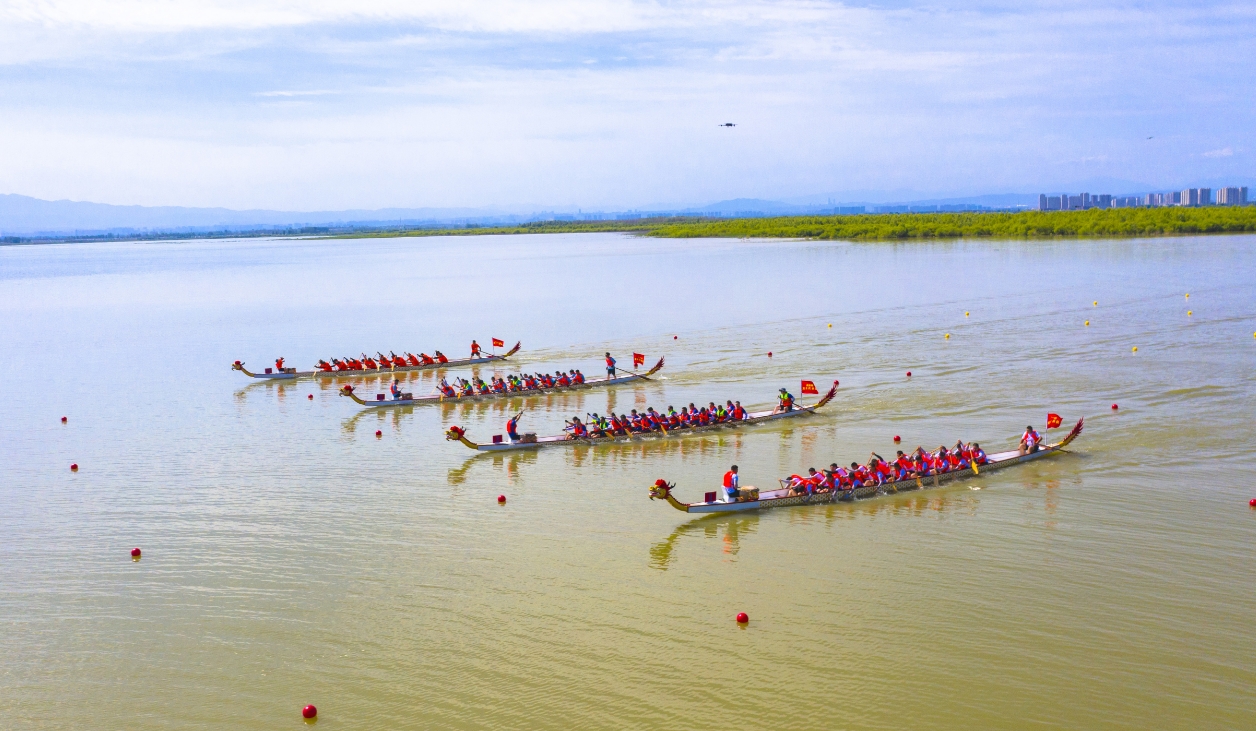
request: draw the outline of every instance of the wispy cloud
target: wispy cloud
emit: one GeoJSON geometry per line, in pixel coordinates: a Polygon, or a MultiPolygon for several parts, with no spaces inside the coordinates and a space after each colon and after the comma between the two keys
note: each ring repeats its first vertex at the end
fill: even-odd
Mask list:
{"type": "Polygon", "coordinates": [[[726,197],[779,197],[842,189],[1035,190],[1039,180],[1103,174],[1157,183],[1210,174],[1256,140],[1246,125],[1256,93],[1251,75],[1212,72],[1256,63],[1256,7],[1249,4],[1144,2],[1136,6],[1105,0],[833,2],[825,0],[485,0],[473,3],[426,0],[0,0],[0,191],[122,202],[301,208],[538,203],[625,206],[664,200],[695,202],[726,197]],[[1232,145],[1199,155],[1220,137],[1232,145]]]}

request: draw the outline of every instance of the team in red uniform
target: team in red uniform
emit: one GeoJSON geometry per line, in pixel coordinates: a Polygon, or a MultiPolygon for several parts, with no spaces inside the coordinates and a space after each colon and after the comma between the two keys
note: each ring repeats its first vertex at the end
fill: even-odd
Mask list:
{"type": "Polygon", "coordinates": [[[852,490],[859,487],[877,486],[899,481],[908,480],[950,472],[971,469],[973,465],[988,464],[987,455],[977,442],[966,444],[959,440],[953,447],[941,446],[932,452],[926,452],[921,446],[909,455],[899,449],[893,462],[885,459],[875,452],[871,453],[867,464],[851,463],[849,468],[842,468],[835,462],[822,472],[810,467],[807,475],[794,474],[784,481],[788,484],[791,495],[822,493],[838,490],[852,490]]]}

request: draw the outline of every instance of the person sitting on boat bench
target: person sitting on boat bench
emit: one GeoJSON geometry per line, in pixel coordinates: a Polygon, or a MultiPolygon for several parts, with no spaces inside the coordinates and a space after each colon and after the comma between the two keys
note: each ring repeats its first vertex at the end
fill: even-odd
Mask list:
{"type": "Polygon", "coordinates": [[[524,412],[522,410],[506,421],[506,430],[508,438],[512,443],[520,441],[520,436],[517,431],[517,424],[524,412]]]}
{"type": "Polygon", "coordinates": [[[794,397],[785,388],[781,388],[778,396],[779,404],[773,413],[784,413],[793,411],[794,407],[794,397]]]}
{"type": "Polygon", "coordinates": [[[402,393],[399,387],[399,380],[396,378],[394,378],[391,383],[390,390],[393,399],[398,400],[402,398],[402,393]]]}
{"type": "Polygon", "coordinates": [[[725,502],[731,503],[738,502],[739,496],[739,486],[738,465],[732,465],[729,471],[724,475],[723,482],[723,487],[725,498],[725,502]]]}
{"type": "Polygon", "coordinates": [[[1041,438],[1031,425],[1026,427],[1026,431],[1021,438],[1018,450],[1018,455],[1023,455],[1035,453],[1039,450],[1039,445],[1041,438]]]}

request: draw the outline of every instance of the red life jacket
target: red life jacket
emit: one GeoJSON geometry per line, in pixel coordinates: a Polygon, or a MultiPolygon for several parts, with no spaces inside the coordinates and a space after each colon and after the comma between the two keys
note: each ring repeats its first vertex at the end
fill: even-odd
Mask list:
{"type": "Polygon", "coordinates": [[[571,382],[568,376],[564,375],[558,380],[558,385],[565,387],[571,385],[571,382]]]}
{"type": "Polygon", "coordinates": [[[741,406],[735,406],[733,412],[733,420],[742,420],[746,418],[746,411],[741,406]]]}
{"type": "Polygon", "coordinates": [[[319,361],[318,366],[321,371],[326,372],[333,370],[332,366],[324,361],[319,361]]]}
{"type": "Polygon", "coordinates": [[[449,362],[447,357],[442,354],[438,354],[437,359],[438,362],[443,363],[447,363],[449,362]]]}
{"type": "Polygon", "coordinates": [[[577,384],[581,384],[585,383],[585,379],[581,373],[577,372],[572,381],[577,384]]]}

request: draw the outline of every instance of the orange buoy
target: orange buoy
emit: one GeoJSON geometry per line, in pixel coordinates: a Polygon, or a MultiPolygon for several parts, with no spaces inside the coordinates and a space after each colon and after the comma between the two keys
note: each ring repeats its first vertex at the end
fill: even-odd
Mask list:
{"type": "Polygon", "coordinates": [[[499,495],[497,498],[497,502],[500,504],[505,504],[506,502],[506,496],[504,495],[499,495]]]}
{"type": "Polygon", "coordinates": [[[302,715],[304,719],[314,719],[317,715],[317,708],[311,704],[306,706],[302,710],[302,715]]]}
{"type": "Polygon", "coordinates": [[[132,558],[137,559],[141,557],[142,553],[140,548],[136,547],[131,550],[130,554],[132,558]]]}
{"type": "Polygon", "coordinates": [[[748,615],[744,612],[741,612],[736,615],[736,622],[743,625],[748,623],[749,619],[748,615]]]}
{"type": "Polygon", "coordinates": [[[79,467],[77,463],[72,463],[70,467],[71,471],[76,472],[78,471],[79,467]]]}
{"type": "Polygon", "coordinates": [[[67,417],[63,416],[62,418],[61,416],[61,423],[67,423],[67,417]]]}
{"type": "Polygon", "coordinates": [[[382,437],[382,432],[381,430],[377,430],[374,435],[378,438],[382,437]]]}

